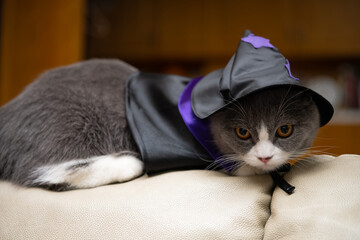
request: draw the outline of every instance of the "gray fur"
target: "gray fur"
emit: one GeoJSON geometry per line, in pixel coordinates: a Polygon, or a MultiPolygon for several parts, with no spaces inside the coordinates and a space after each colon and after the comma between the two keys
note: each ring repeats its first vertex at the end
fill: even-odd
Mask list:
{"type": "Polygon", "coordinates": [[[38,167],[46,165],[64,162],[74,159],[82,159],[97,156],[118,153],[122,151],[138,152],[126,122],[124,96],[125,80],[132,72],[137,71],[134,67],[117,60],[90,60],[46,72],[24,90],[20,95],[0,109],[0,178],[19,184],[29,186],[33,177],[32,172],[38,167]]]}
{"type": "MultiPolygon", "coordinates": [[[[267,89],[250,95],[231,105],[222,111],[211,117],[211,131],[214,137],[214,141],[224,155],[235,155],[242,156],[248,152],[259,140],[259,129],[263,123],[269,131],[270,141],[277,147],[286,152],[291,153],[296,157],[301,153],[306,151],[312,144],[319,128],[320,122],[318,110],[310,95],[305,91],[286,86],[267,89]],[[276,131],[280,126],[290,124],[294,125],[294,130],[292,135],[287,138],[281,138],[276,135],[276,131]],[[234,132],[237,127],[245,128],[251,132],[252,136],[250,139],[246,140],[239,139],[234,132]]],[[[240,163],[243,159],[237,159],[240,163]]]]}

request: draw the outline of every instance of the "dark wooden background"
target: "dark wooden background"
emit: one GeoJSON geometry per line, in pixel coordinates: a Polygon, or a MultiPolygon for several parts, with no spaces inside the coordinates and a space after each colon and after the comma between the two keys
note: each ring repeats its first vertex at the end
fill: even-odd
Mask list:
{"type": "MultiPolygon", "coordinates": [[[[5,104],[21,92],[23,88],[42,72],[47,69],[94,57],[123,59],[143,70],[197,76],[224,66],[234,52],[245,29],[250,29],[256,34],[268,38],[291,62],[294,75],[306,80],[318,75],[326,75],[337,78],[342,65],[349,64],[360,70],[360,0],[305,0],[301,1],[285,0],[263,0],[251,1],[229,0],[53,0],[1,0],[0,70],[0,105],[5,104]]],[[[359,109],[355,110],[355,116],[348,121],[336,121],[321,129],[320,133],[315,145],[324,151],[334,154],[351,153],[360,154],[360,123],[356,118],[359,109]]]]}

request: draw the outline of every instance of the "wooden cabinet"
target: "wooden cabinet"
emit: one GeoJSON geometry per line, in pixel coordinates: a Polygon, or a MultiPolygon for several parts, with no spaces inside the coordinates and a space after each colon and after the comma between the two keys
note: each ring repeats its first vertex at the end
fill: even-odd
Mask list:
{"type": "Polygon", "coordinates": [[[254,1],[222,0],[177,0],[173,1],[163,0],[136,0],[108,1],[91,1],[90,12],[91,19],[88,51],[89,56],[114,56],[131,60],[153,60],[173,59],[211,61],[210,58],[217,59],[228,59],[235,50],[244,30],[251,29],[254,33],[269,38],[288,58],[351,57],[360,57],[360,1],[352,0],[320,0],[316,1],[308,0],[299,1],[285,0],[268,1],[264,0],[254,1]]]}
{"type": "Polygon", "coordinates": [[[45,0],[2,0],[1,26],[1,53],[0,76],[0,106],[13,98],[21,92],[26,85],[33,81],[39,74],[48,69],[63,65],[72,63],[83,59],[83,54],[85,22],[85,0],[53,0],[49,1],[45,0]]]}

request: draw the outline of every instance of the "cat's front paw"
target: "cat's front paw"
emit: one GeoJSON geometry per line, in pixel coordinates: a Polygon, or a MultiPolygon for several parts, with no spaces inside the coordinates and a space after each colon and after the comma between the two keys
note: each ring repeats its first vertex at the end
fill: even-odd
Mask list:
{"type": "Polygon", "coordinates": [[[119,156],[117,160],[119,164],[119,166],[118,170],[115,175],[115,180],[118,182],[123,182],[131,180],[138,177],[143,174],[144,170],[144,162],[136,157],[130,155],[124,156],[119,156]]]}
{"type": "Polygon", "coordinates": [[[34,180],[28,185],[37,186],[43,186],[49,189],[60,191],[69,189],[90,188],[117,182],[126,182],[138,177],[144,173],[144,165],[142,161],[133,155],[129,154],[121,154],[117,155],[111,154],[110,155],[98,156],[86,159],[76,159],[63,163],[45,166],[39,168],[34,171],[33,175],[34,180]]]}
{"type": "Polygon", "coordinates": [[[246,165],[241,167],[240,167],[233,171],[232,174],[236,176],[247,176],[258,175],[265,174],[265,171],[262,170],[258,168],[253,167],[246,165]]]}

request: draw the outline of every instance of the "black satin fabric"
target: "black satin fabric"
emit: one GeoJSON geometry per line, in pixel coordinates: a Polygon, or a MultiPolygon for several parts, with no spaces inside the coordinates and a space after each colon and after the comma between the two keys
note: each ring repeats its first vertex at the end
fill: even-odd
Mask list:
{"type": "Polygon", "coordinates": [[[145,169],[148,174],[171,170],[190,169],[204,169],[213,161],[208,154],[196,140],[187,128],[178,110],[178,99],[190,79],[183,77],[172,75],[154,74],[142,72],[136,72],[127,79],[126,96],[126,112],[127,118],[131,131],[145,164],[145,169]]]}

